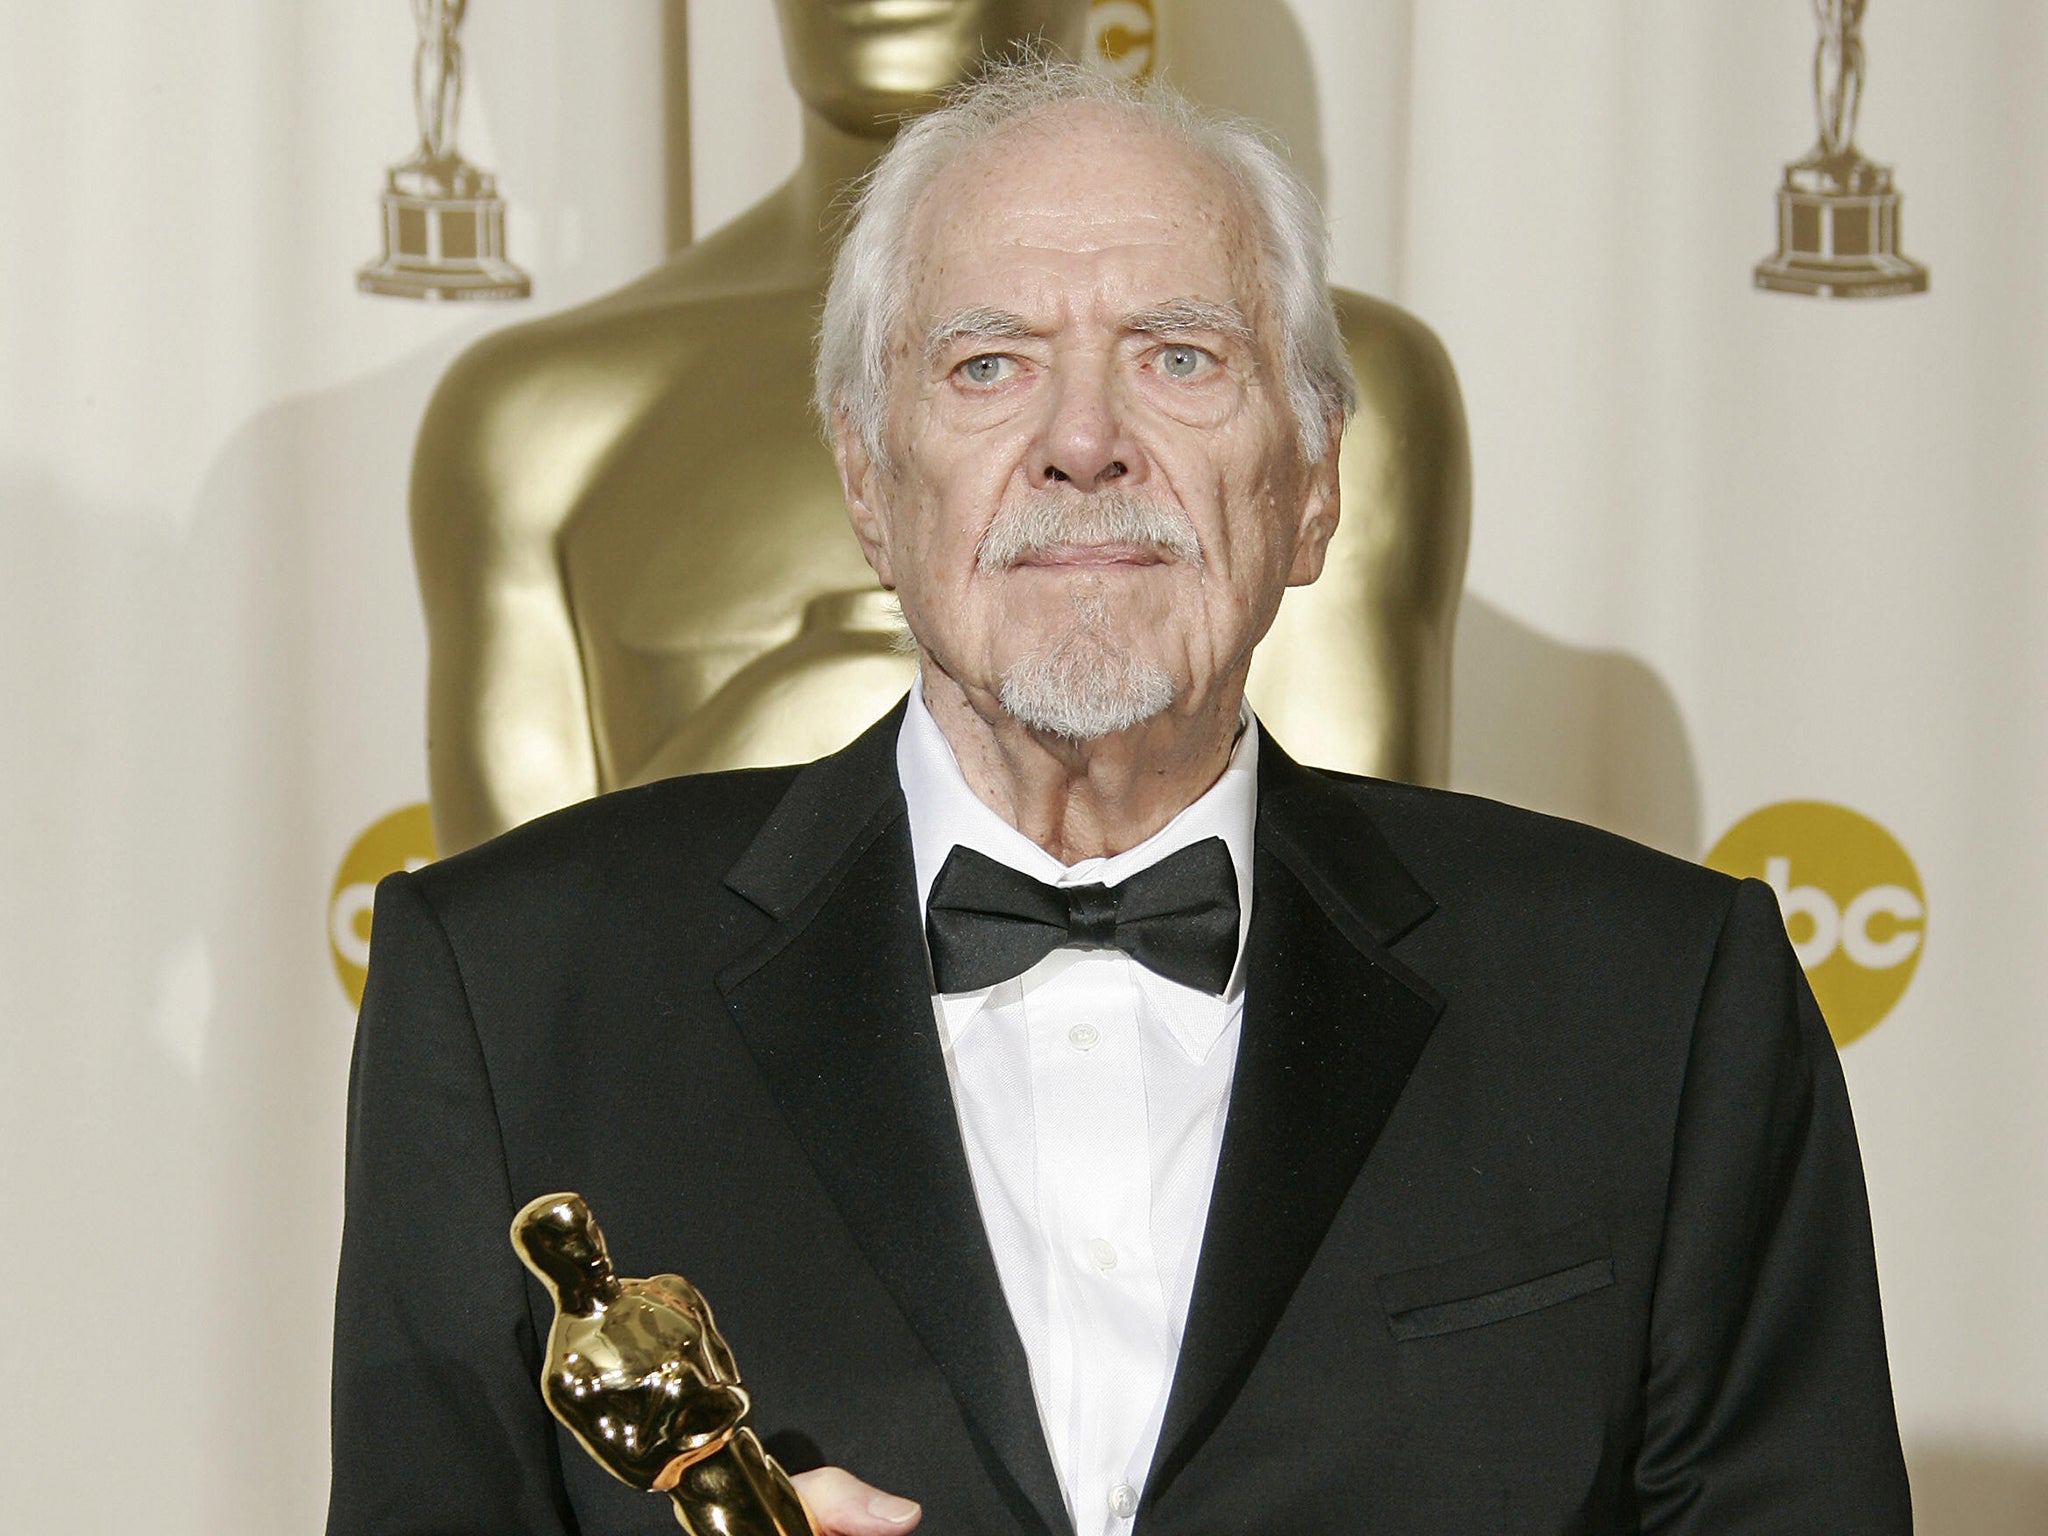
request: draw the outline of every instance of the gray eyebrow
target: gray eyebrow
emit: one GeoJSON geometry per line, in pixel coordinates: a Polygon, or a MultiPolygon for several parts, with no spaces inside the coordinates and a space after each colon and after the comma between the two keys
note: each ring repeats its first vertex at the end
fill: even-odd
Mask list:
{"type": "Polygon", "coordinates": [[[1126,331],[1141,334],[1168,335],[1204,331],[1222,334],[1248,344],[1255,338],[1241,310],[1234,305],[1191,298],[1170,300],[1124,317],[1123,327],[1126,331]]]}
{"type": "MultiPolygon", "coordinates": [[[[1121,327],[1128,333],[1165,336],[1205,331],[1225,335],[1249,345],[1254,335],[1242,312],[1235,305],[1192,298],[1168,300],[1125,316],[1121,327]]],[[[926,333],[922,351],[928,365],[961,340],[1017,340],[1038,334],[1032,325],[1018,313],[980,304],[966,308],[936,322],[926,333]]]]}
{"type": "Polygon", "coordinates": [[[924,355],[928,364],[936,361],[945,351],[964,338],[996,340],[1012,340],[1026,338],[1036,333],[1029,323],[1016,313],[988,306],[971,306],[936,322],[927,332],[923,346],[924,355]]]}

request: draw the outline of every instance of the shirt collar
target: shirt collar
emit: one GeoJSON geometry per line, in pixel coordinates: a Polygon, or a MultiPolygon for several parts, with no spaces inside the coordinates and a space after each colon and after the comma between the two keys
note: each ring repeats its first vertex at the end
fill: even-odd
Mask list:
{"type": "Polygon", "coordinates": [[[1215,784],[1149,838],[1120,854],[1065,865],[1017,830],[981,800],[966,782],[949,743],[924,704],[921,678],[911,691],[897,743],[897,767],[908,811],[921,916],[941,866],[954,846],[966,846],[1049,885],[1066,886],[1096,882],[1114,885],[1179,850],[1216,835],[1224,840],[1236,874],[1240,911],[1238,960],[1224,998],[1233,1002],[1241,995],[1245,944],[1251,919],[1253,850],[1257,801],[1258,725],[1248,706],[1241,706],[1242,729],[1224,771],[1215,784]]]}

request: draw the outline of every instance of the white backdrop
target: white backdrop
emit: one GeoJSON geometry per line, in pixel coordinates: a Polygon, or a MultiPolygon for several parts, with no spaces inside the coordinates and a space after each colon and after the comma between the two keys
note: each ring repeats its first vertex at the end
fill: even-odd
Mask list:
{"type": "MultiPolygon", "coordinates": [[[[500,177],[533,300],[501,307],[429,306],[357,295],[352,271],[375,254],[381,171],[411,148],[411,17],[399,0],[194,0],[178,5],[0,7],[0,637],[0,1166],[28,1212],[0,1289],[22,1360],[0,1386],[0,1473],[14,1529],[190,1534],[317,1529],[324,1501],[326,1356],[350,1022],[326,937],[335,869],[362,828],[421,795],[422,644],[402,514],[411,435],[438,372],[476,334],[612,288],[662,254],[661,0],[474,0],[461,147],[500,177]]],[[[1605,823],[1693,857],[1764,805],[1835,801],[1884,826],[1916,866],[1927,909],[1917,971],[1889,1016],[1843,1049],[1870,1176],[1898,1399],[1926,1531],[1945,1536],[2048,1530],[2048,1323],[2044,1318],[2048,986],[2035,955],[2048,928],[2048,260],[2047,13],[2033,0],[1872,0],[1861,143],[1899,168],[1907,248],[1933,271],[1927,295],[1848,304],[1755,292],[1780,167],[1811,143],[1812,14],[1804,1],[1158,0],[1159,59],[1195,95],[1272,123],[1330,203],[1339,281],[1405,302],[1442,333],[1465,381],[1477,472],[1470,588],[1459,635],[1455,782],[1605,823]]],[[[720,223],[794,163],[797,130],[765,0],[697,0],[689,20],[696,224],[720,223]]]]}
{"type": "Polygon", "coordinates": [[[405,0],[104,0],[37,6],[9,1],[0,19],[0,680],[0,1169],[23,1214],[0,1290],[14,1343],[0,1385],[0,1525],[10,1531],[232,1536],[318,1530],[325,1508],[327,1357],[339,1219],[343,1104],[353,1011],[337,984],[325,932],[335,866],[359,828],[422,794],[423,647],[403,510],[412,436],[431,387],[456,351],[489,327],[614,287],[663,253],[658,0],[607,0],[600,13],[556,0],[481,0],[463,30],[470,76],[461,143],[510,193],[513,255],[536,274],[538,301],[509,307],[434,306],[358,295],[354,270],[378,255],[383,171],[414,148],[413,19],[405,0]]]}

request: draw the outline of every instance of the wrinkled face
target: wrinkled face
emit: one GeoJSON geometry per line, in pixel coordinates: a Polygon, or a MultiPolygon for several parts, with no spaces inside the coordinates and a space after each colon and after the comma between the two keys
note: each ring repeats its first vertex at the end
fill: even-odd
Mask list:
{"type": "Polygon", "coordinates": [[[855,527],[883,583],[895,588],[926,661],[957,681],[986,716],[994,703],[1027,723],[1085,740],[1170,709],[1189,711],[1233,699],[1287,584],[1314,580],[1336,517],[1336,421],[1322,461],[1304,464],[1282,374],[1278,325],[1263,296],[1255,222],[1242,196],[1211,162],[1099,106],[1078,105],[997,139],[944,173],[921,204],[911,242],[916,261],[892,372],[883,464],[870,463],[847,431],[838,436],[855,527]],[[1068,726],[1032,717],[1031,699],[1065,691],[1084,696],[1068,726]]]}
{"type": "Polygon", "coordinates": [[[964,81],[986,56],[996,56],[1021,43],[1039,39],[1080,58],[1085,38],[1088,0],[776,0],[789,75],[801,99],[841,129],[862,136],[888,137],[901,117],[932,108],[943,91],[964,81]]]}

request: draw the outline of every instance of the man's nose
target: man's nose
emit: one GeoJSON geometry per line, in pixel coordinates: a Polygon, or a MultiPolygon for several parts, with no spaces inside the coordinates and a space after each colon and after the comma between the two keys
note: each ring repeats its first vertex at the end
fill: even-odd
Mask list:
{"type": "Polygon", "coordinates": [[[1127,413],[1110,369],[1085,366],[1059,370],[1051,382],[1045,419],[1033,444],[1027,469],[1033,484],[1044,487],[1066,482],[1087,491],[1142,473],[1139,450],[1127,431],[1127,413]]]}

